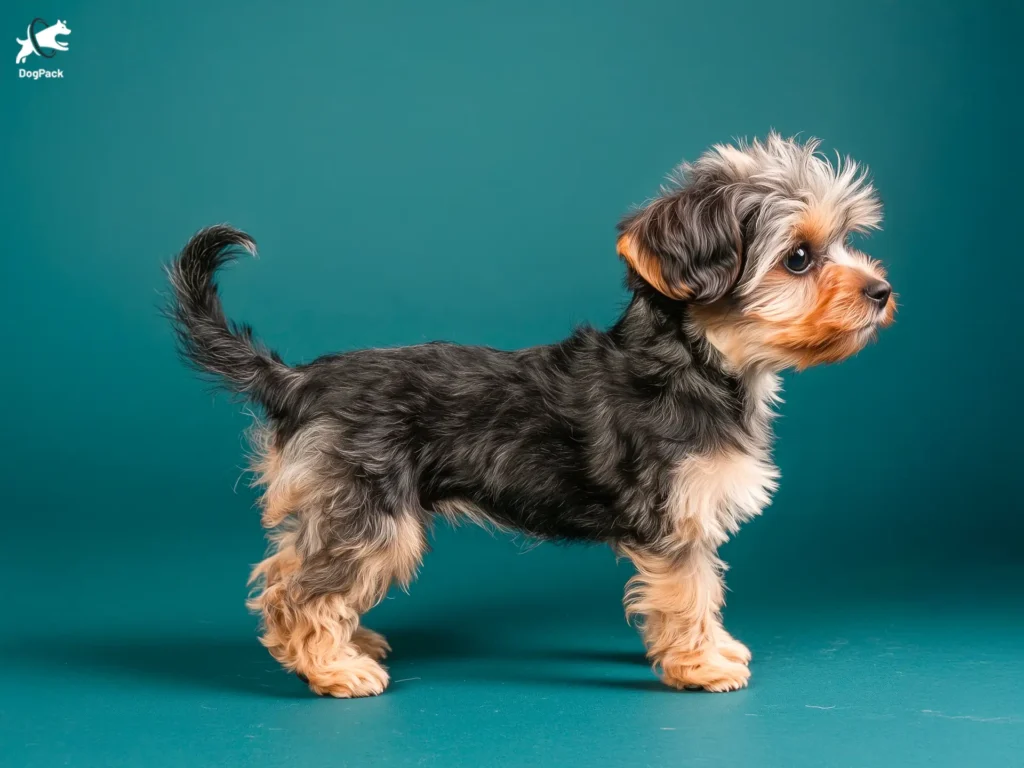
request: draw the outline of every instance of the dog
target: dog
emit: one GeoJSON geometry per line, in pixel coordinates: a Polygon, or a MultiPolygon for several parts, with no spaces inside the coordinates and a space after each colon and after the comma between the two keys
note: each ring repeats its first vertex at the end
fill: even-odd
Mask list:
{"type": "Polygon", "coordinates": [[[896,301],[881,264],[852,247],[850,233],[866,233],[880,226],[881,204],[865,172],[849,159],[832,164],[813,141],[802,142],[772,133],[764,140],[715,146],[693,163],[682,165],[660,195],[621,221],[617,241],[632,299],[608,331],[584,326],[559,343],[513,351],[439,343],[329,355],[293,368],[254,339],[251,328],[226,320],[214,276],[240,249],[256,255],[251,237],[224,225],[198,232],[168,268],[172,294],[169,310],[183,359],[263,409],[253,439],[263,525],[269,530],[269,555],[253,570],[250,608],[262,614],[262,642],[276,659],[321,695],[354,698],[382,693],[390,680],[381,662],[390,648],[385,638],[359,623],[394,583],[407,589],[427,548],[427,531],[436,516],[515,530],[540,540],[602,542],[636,565],[624,598],[628,617],[635,618],[655,672],[672,688],[728,692],[748,685],[751,652],[722,626],[724,564],[716,551],[740,525],[767,506],[780,476],[771,459],[772,421],[783,369],[837,362],[858,352],[895,316],[896,301]]]}
{"type": "MultiPolygon", "coordinates": [[[[55,39],[60,35],[69,35],[71,31],[62,20],[58,20],[56,24],[47,27],[36,34],[36,42],[39,48],[47,48],[65,52],[69,49],[67,43],[55,39]]],[[[16,58],[16,64],[22,64],[30,55],[39,53],[32,42],[32,29],[30,25],[27,31],[27,39],[23,40],[16,38],[16,42],[22,47],[16,58]]]]}

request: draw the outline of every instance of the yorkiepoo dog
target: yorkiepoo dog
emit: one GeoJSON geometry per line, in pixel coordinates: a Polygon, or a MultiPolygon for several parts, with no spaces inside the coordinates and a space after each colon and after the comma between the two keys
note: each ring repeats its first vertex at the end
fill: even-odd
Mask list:
{"type": "Polygon", "coordinates": [[[873,187],[852,160],[828,162],[814,141],[802,143],[773,133],[764,141],[715,146],[692,164],[683,164],[661,195],[621,221],[616,249],[627,265],[628,307],[609,331],[583,327],[559,343],[514,351],[440,343],[330,355],[292,368],[254,339],[250,328],[225,319],[214,276],[239,248],[255,254],[253,239],[225,225],[197,233],[168,269],[174,295],[169,309],[184,358],[263,410],[264,419],[254,435],[263,524],[270,532],[271,551],[252,573],[255,591],[249,606],[262,614],[263,643],[283,666],[303,677],[314,692],[342,698],[381,694],[390,679],[381,661],[390,649],[384,637],[360,625],[360,617],[382,599],[392,584],[407,586],[421,564],[433,515],[520,531],[539,540],[605,542],[637,567],[625,596],[626,612],[637,618],[649,658],[666,685],[726,692],[747,686],[751,652],[722,627],[724,565],[716,551],[739,526],[767,506],[780,476],[771,459],[772,421],[782,370],[834,362],[855,354],[894,318],[895,301],[881,265],[851,246],[849,235],[878,227],[882,209],[873,187]]]}

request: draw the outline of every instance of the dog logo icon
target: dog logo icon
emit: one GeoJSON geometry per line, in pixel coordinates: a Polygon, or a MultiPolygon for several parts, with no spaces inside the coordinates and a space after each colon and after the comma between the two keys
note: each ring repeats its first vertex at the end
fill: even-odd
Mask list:
{"type": "Polygon", "coordinates": [[[68,46],[67,42],[58,41],[56,37],[70,34],[71,30],[67,27],[64,21],[58,20],[56,24],[50,26],[44,19],[36,18],[27,26],[27,39],[23,40],[16,37],[16,42],[22,47],[16,59],[16,64],[22,64],[31,54],[36,54],[44,58],[52,58],[56,51],[68,51],[68,46]],[[47,53],[44,49],[51,49],[47,53]]]}

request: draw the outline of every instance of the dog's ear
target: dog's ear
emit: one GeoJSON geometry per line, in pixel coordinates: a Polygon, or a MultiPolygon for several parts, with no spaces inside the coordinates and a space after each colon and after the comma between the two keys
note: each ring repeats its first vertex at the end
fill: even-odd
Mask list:
{"type": "Polygon", "coordinates": [[[711,303],[725,296],[735,284],[743,266],[741,227],[728,187],[702,183],[688,185],[670,191],[620,222],[617,250],[638,277],[668,298],[699,303],[711,303]]]}

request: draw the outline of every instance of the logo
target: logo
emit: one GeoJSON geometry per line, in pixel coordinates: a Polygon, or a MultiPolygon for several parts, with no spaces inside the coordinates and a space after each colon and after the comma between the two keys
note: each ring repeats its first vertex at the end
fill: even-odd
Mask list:
{"type": "MultiPolygon", "coordinates": [[[[27,26],[27,39],[15,38],[21,48],[16,59],[16,64],[21,64],[30,56],[34,54],[46,59],[54,58],[56,51],[68,51],[68,46],[67,42],[57,40],[58,36],[68,35],[72,32],[63,21],[59,20],[53,25],[49,25],[44,19],[36,18],[27,26]]],[[[21,69],[20,77],[31,77],[36,80],[40,77],[62,77],[63,73],[59,69],[50,74],[37,74],[49,72],[46,70],[26,71],[21,69]]]]}

